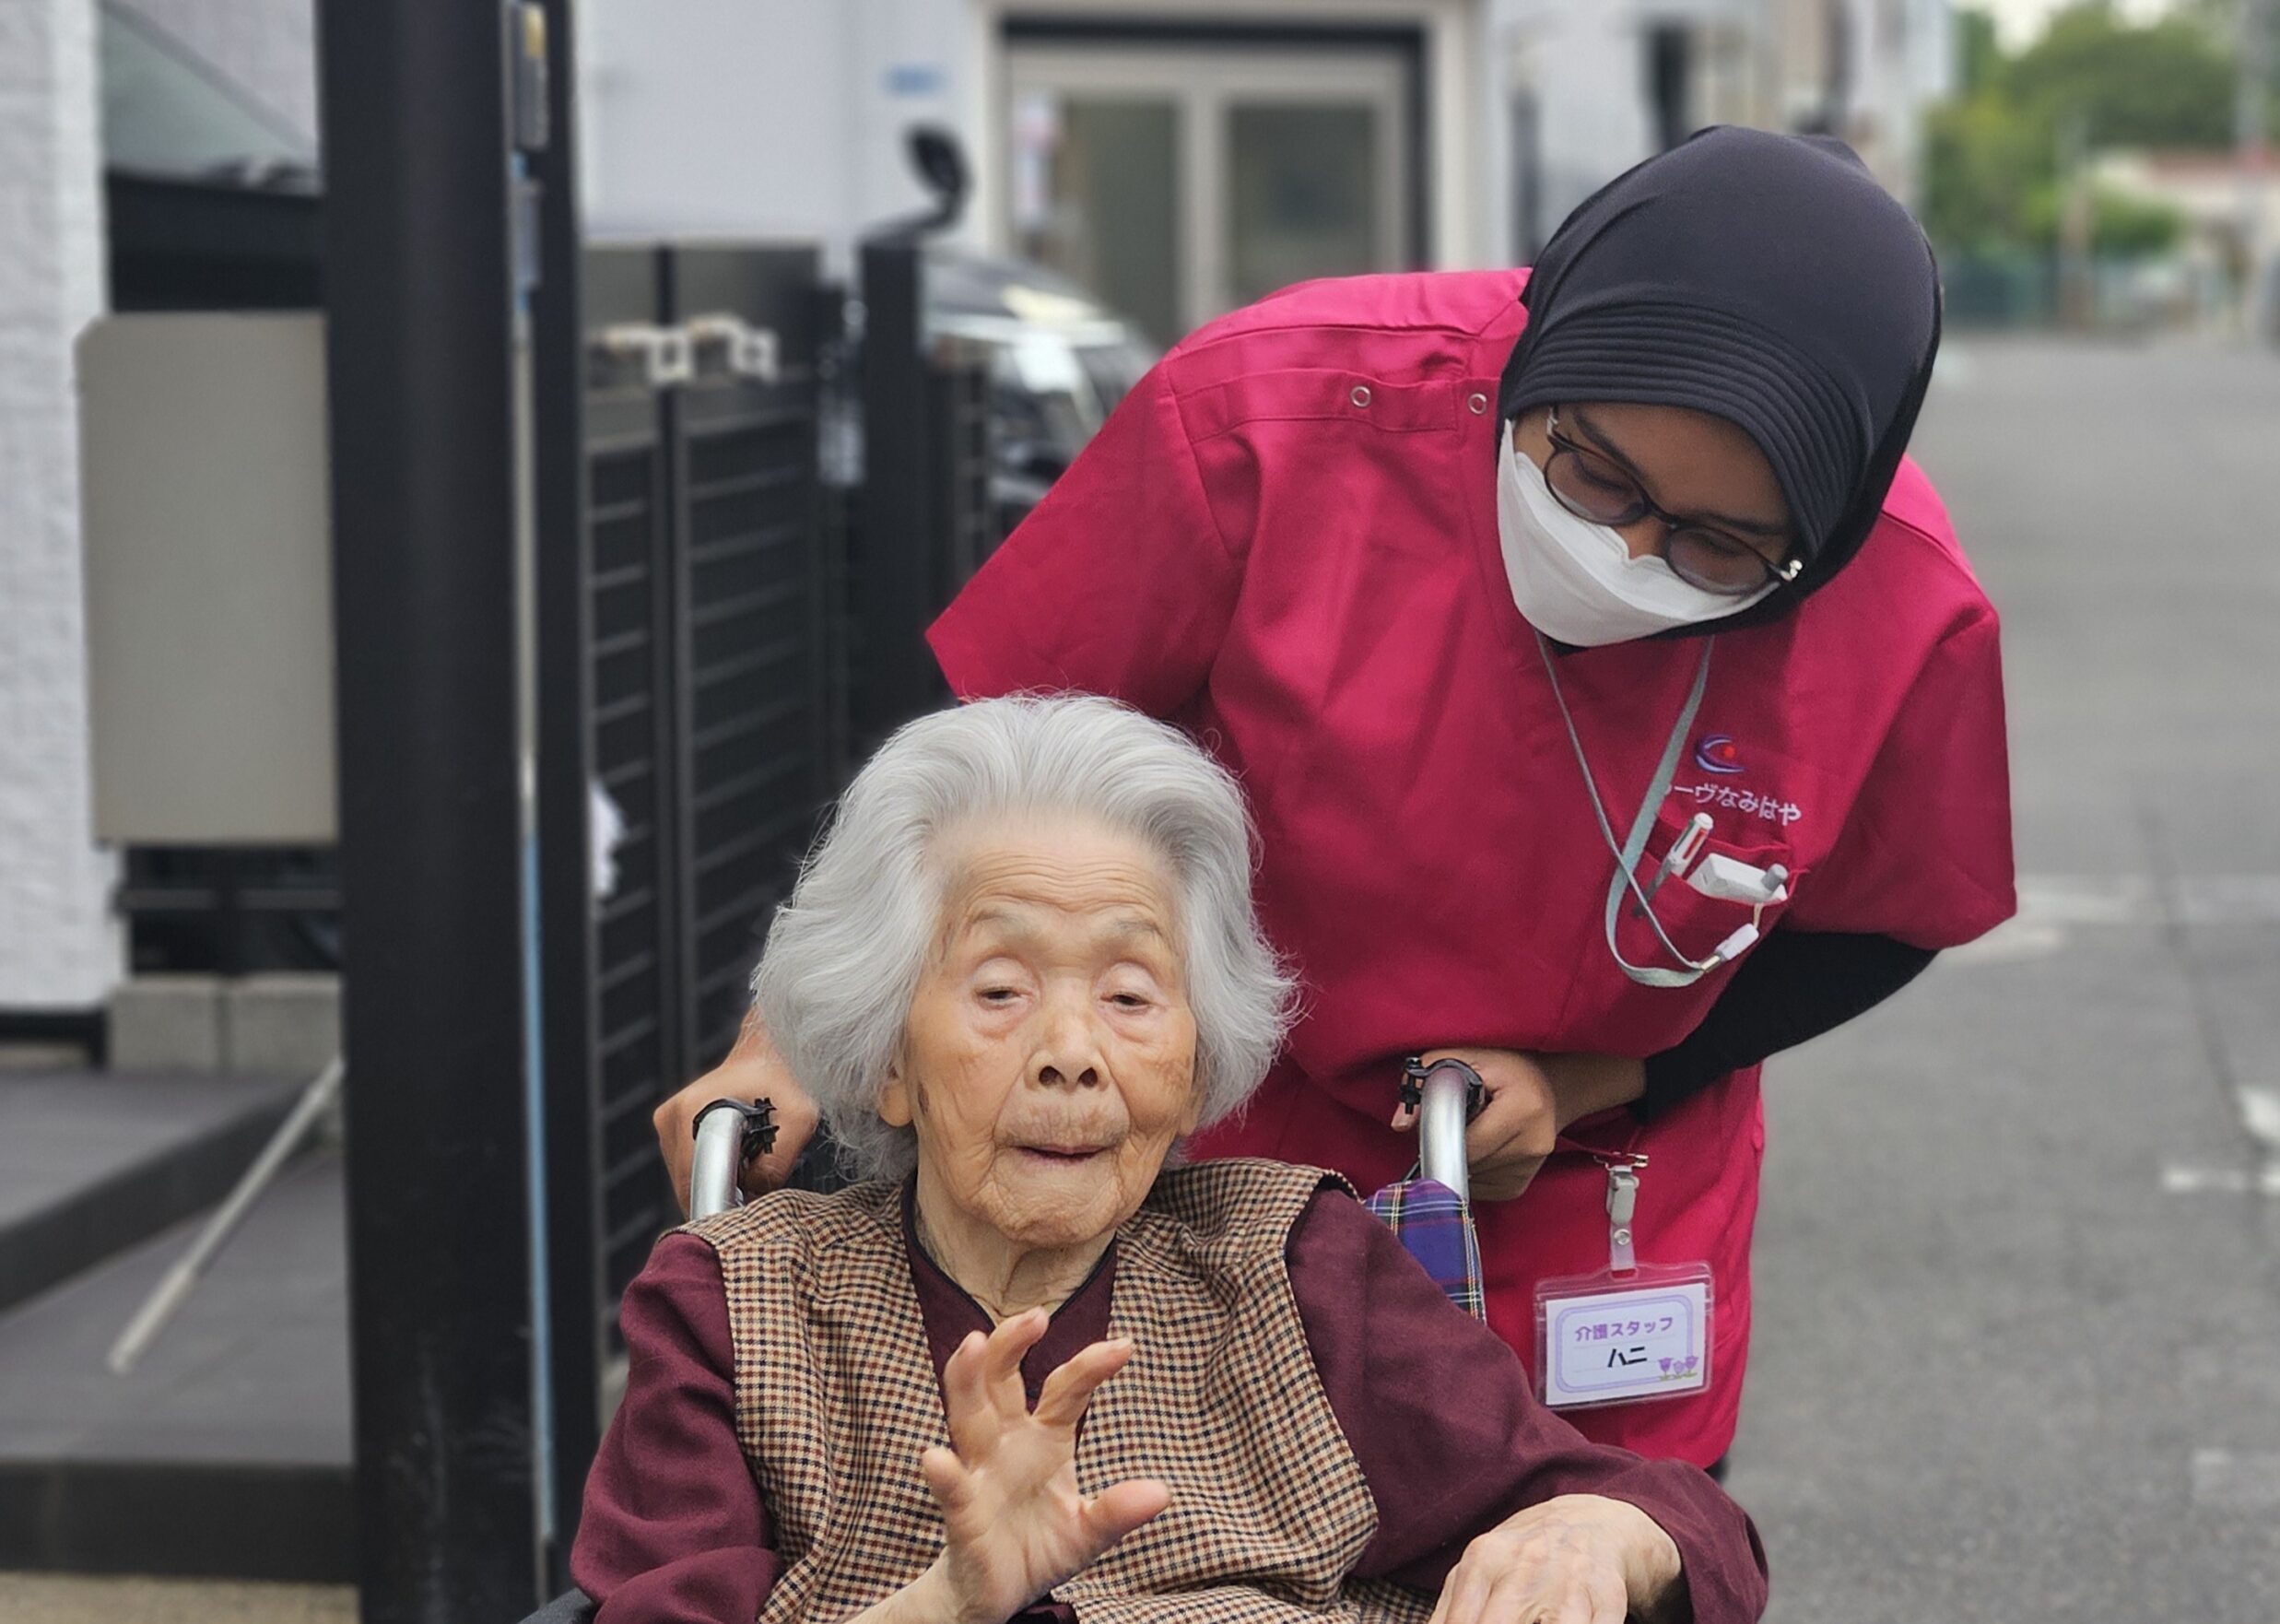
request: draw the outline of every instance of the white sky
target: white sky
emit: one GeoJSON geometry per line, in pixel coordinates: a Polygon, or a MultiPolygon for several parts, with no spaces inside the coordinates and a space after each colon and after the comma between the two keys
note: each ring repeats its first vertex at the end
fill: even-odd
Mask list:
{"type": "MultiPolygon", "coordinates": [[[[2064,7],[2070,0],[1961,0],[1961,7],[1991,12],[1996,19],[1999,34],[2007,49],[2018,49],[2038,35],[2051,14],[2064,7]]],[[[2126,17],[2141,20],[2155,17],[2170,8],[2170,0],[2120,0],[2119,10],[2126,17]]]]}

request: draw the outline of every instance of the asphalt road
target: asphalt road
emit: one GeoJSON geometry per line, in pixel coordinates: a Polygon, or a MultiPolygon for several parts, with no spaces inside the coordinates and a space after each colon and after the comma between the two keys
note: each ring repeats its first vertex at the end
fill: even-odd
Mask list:
{"type": "Polygon", "coordinates": [[[1769,1068],[1769,1154],[1758,1242],[1757,1347],[1730,1487],[1757,1515],[1772,1559],[1779,1624],[2072,1620],[2261,1624],[2280,1622],[2280,355],[1962,338],[1954,341],[1916,442],[2004,618],[2023,908],[2020,922],[1945,959],[1895,1003],[1769,1068]]]}

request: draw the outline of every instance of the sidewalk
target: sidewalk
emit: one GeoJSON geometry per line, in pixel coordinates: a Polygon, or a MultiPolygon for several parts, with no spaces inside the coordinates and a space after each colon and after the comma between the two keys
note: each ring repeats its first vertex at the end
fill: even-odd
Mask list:
{"type": "MultiPolygon", "coordinates": [[[[304,1583],[339,1582],[350,1572],[353,1528],[345,1226],[339,1156],[322,1150],[294,1162],[257,1205],[195,1292],[131,1374],[113,1375],[104,1359],[114,1339],[245,1164],[296,1090],[290,1079],[262,1086],[229,1079],[135,1078],[93,1074],[0,1079],[0,1177],[18,1197],[1,1206],[0,1286],[11,1278],[29,1292],[0,1313],[0,1570],[206,1575],[304,1583]],[[161,1230],[147,1227],[169,1208],[183,1215],[161,1230]],[[67,1272],[53,1266],[57,1251],[72,1252],[67,1272]]],[[[22,1610],[0,1600],[0,1620],[17,1624],[22,1610]]]]}
{"type": "Polygon", "coordinates": [[[356,1624],[356,1595],[352,1589],[212,1581],[170,1581],[0,1573],[0,1618],[11,1624],[356,1624]]]}

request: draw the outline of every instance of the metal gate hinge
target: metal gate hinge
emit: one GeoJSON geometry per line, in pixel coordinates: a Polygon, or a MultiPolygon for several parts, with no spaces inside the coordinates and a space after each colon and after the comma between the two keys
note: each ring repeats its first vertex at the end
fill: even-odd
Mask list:
{"type": "Polygon", "coordinates": [[[679,326],[629,323],[606,326],[593,335],[591,348],[597,359],[637,369],[642,383],[658,390],[690,383],[701,376],[727,376],[766,384],[780,382],[782,373],[780,337],[773,330],[754,327],[734,314],[718,313],[697,317],[679,326]]]}
{"type": "Polygon", "coordinates": [[[693,345],[686,329],[643,324],[620,324],[604,327],[589,341],[592,353],[602,360],[630,365],[640,369],[641,382],[652,388],[673,387],[692,381],[696,374],[693,345]]]}
{"type": "Polygon", "coordinates": [[[773,329],[753,327],[734,313],[715,313],[692,318],[683,328],[697,352],[699,368],[704,371],[707,354],[718,348],[722,369],[734,376],[769,384],[779,382],[782,374],[780,340],[773,329]]]}

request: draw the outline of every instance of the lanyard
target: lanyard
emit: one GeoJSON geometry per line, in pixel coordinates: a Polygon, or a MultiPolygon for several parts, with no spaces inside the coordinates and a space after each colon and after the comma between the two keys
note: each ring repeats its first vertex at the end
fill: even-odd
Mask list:
{"type": "Polygon", "coordinates": [[[1628,839],[1618,845],[1543,633],[1536,632],[1537,645],[1605,845],[1617,863],[1605,901],[1604,932],[1608,951],[1623,972],[1636,983],[1651,987],[1680,988],[1690,986],[1739,953],[1757,938],[1755,928],[1745,926],[1726,940],[1708,959],[1694,960],[1675,947],[1653,910],[1651,895],[1641,888],[1634,873],[1675,780],[1677,767],[1705,692],[1715,638],[1706,638],[1690,690],[1672,732],[1628,839]],[[1663,947],[1685,968],[1681,970],[1633,965],[1625,959],[1616,942],[1617,922],[1626,894],[1633,897],[1663,947]]]}

